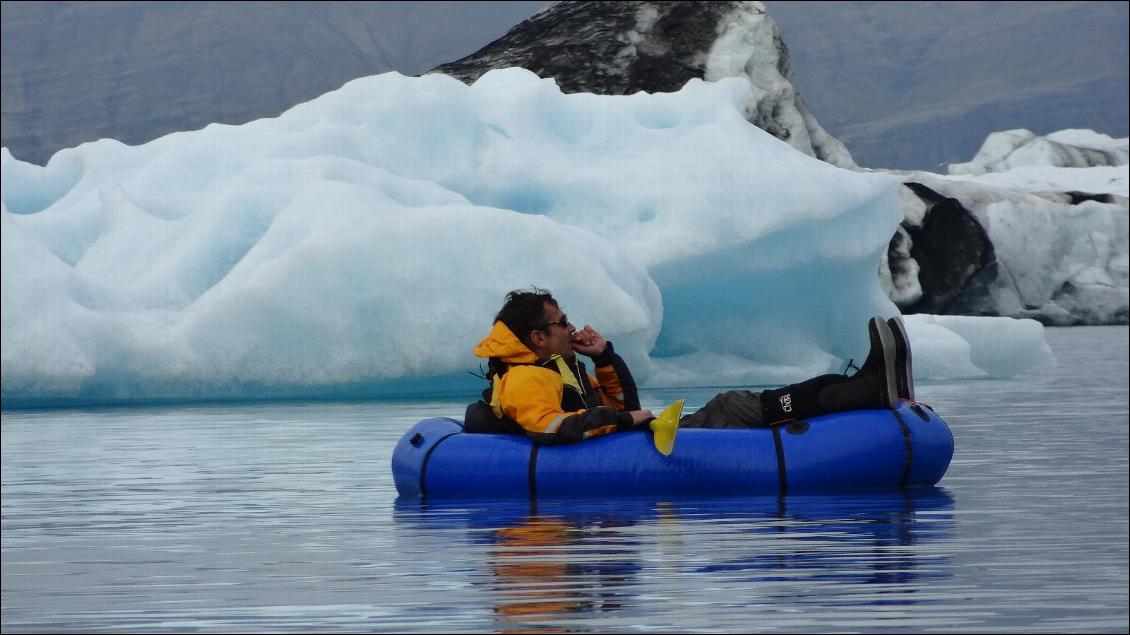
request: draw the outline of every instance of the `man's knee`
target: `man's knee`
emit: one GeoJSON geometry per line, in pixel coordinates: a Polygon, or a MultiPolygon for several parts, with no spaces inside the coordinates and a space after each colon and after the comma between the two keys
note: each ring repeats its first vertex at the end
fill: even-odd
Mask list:
{"type": "Polygon", "coordinates": [[[732,390],[717,394],[699,411],[684,419],[683,427],[722,428],[737,428],[760,427],[763,423],[759,394],[746,390],[732,390]]]}

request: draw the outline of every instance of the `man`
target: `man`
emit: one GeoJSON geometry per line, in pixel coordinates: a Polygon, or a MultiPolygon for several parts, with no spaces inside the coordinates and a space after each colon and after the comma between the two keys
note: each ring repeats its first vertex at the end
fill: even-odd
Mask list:
{"type": "MultiPolygon", "coordinates": [[[[536,288],[531,291],[510,291],[489,335],[473,350],[477,356],[488,359],[491,386],[483,392],[483,400],[468,407],[465,423],[467,431],[524,433],[539,443],[569,443],[632,428],[655,418],[651,411],[640,408],[636,385],[626,364],[599,332],[588,325],[577,331],[550,292],[536,288]],[[591,377],[575,353],[591,357],[597,377],[591,377]]],[[[825,375],[779,389],[758,393],[735,389],[718,395],[699,411],[681,418],[679,426],[713,428],[762,427],[782,421],[807,418],[845,410],[894,407],[899,397],[913,398],[909,344],[901,321],[893,318],[887,323],[876,315],[868,323],[872,351],[855,376],[825,375]]]]}
{"type": "Polygon", "coordinates": [[[566,443],[629,429],[653,418],[651,411],[641,410],[634,380],[624,361],[601,335],[589,326],[577,331],[550,293],[536,289],[532,291],[511,291],[497,316],[491,332],[474,350],[476,356],[488,358],[491,387],[484,391],[483,401],[469,407],[465,422],[468,430],[523,433],[541,443],[566,443]],[[597,378],[590,377],[576,352],[593,358],[597,378]]]}

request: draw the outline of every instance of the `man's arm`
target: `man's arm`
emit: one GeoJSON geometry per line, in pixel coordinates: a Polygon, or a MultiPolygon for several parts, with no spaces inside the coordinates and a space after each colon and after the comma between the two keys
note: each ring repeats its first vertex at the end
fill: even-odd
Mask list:
{"type": "Polygon", "coordinates": [[[605,350],[601,355],[593,358],[598,384],[605,404],[613,408],[632,411],[640,409],[640,403],[636,384],[626,363],[614,350],[612,345],[609,341],[605,350]]]}
{"type": "Polygon", "coordinates": [[[651,416],[645,411],[635,413],[603,406],[571,412],[562,411],[560,404],[563,389],[560,377],[554,371],[533,366],[515,366],[501,378],[499,401],[503,412],[521,426],[530,438],[539,443],[571,443],[598,436],[629,429],[651,416]]]}
{"type": "Polygon", "coordinates": [[[573,349],[592,358],[597,376],[597,381],[605,405],[622,410],[636,411],[640,408],[637,386],[624,360],[615,352],[611,342],[606,341],[603,336],[589,325],[574,334],[573,349]]]}

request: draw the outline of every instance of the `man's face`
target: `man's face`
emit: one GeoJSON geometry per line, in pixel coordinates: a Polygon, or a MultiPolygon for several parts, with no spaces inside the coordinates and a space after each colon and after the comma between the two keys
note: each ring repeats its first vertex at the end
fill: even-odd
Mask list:
{"type": "Polygon", "coordinates": [[[541,333],[546,337],[544,346],[548,354],[555,354],[568,357],[574,354],[571,343],[576,329],[568,320],[565,313],[558,307],[546,302],[544,308],[547,326],[541,333]]]}

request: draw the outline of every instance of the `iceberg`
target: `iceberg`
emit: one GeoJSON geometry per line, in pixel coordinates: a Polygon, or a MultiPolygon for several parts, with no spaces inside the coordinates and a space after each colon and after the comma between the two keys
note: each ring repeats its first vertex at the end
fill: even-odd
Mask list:
{"type": "MultiPolygon", "coordinates": [[[[60,151],[42,168],[2,153],[2,396],[4,406],[155,401],[396,396],[423,390],[482,386],[465,372],[478,366],[469,349],[487,330],[507,290],[535,285],[552,289],[577,324],[593,324],[614,341],[644,385],[774,384],[835,370],[866,355],[866,317],[898,313],[878,283],[877,268],[900,218],[898,177],[843,170],[803,154],[743,119],[750,88],[745,80],[691,81],[679,92],[622,96],[562,93],[555,84],[520,68],[490,71],[471,86],[441,74],[412,78],[393,73],[359,79],[272,119],[172,134],[134,148],[108,139],[60,151]]],[[[1008,349],[980,360],[990,327],[954,327],[940,320],[911,330],[921,379],[929,379],[934,355],[947,360],[939,378],[1021,372],[1029,364],[1049,363],[1050,353],[1007,366],[1008,349]]],[[[996,338],[996,346],[1040,346],[1039,324],[993,322],[996,331],[1024,330],[1023,338],[996,338]]]]}
{"type": "Polygon", "coordinates": [[[1050,325],[1125,324],[1130,303],[1130,277],[1127,208],[1130,167],[1126,164],[1127,138],[1117,139],[1089,130],[1063,130],[1040,138],[1023,129],[990,134],[975,162],[951,165],[949,176],[922,172],[905,173],[904,222],[890,248],[890,263],[881,276],[889,295],[902,309],[922,312],[1031,318],[1050,325]]]}
{"type": "Polygon", "coordinates": [[[1045,136],[1039,136],[1027,129],[1017,129],[990,134],[971,162],[951,164],[947,168],[951,175],[982,175],[987,173],[1004,172],[1017,168],[1037,166],[1051,166],[1065,168],[1081,168],[1125,165],[1130,159],[1130,149],[1127,138],[1116,139],[1091,130],[1075,129],[1062,130],[1045,136]]]}

